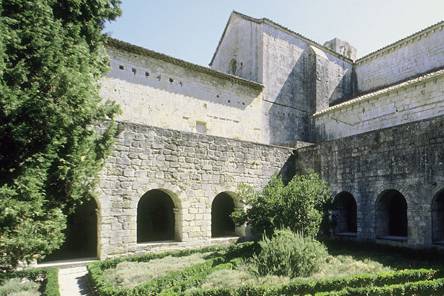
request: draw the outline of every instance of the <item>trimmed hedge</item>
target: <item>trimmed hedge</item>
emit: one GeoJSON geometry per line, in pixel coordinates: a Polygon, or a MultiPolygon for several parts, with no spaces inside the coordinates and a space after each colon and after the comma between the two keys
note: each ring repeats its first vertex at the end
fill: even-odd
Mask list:
{"type": "MultiPolygon", "coordinates": [[[[98,295],[107,296],[171,295],[183,295],[188,288],[197,287],[205,280],[206,276],[216,270],[234,268],[240,260],[238,259],[249,257],[258,251],[258,245],[254,243],[245,243],[227,247],[213,247],[191,250],[186,250],[120,258],[96,262],[88,265],[89,275],[98,295]],[[115,287],[102,278],[107,269],[115,267],[119,262],[128,261],[145,262],[155,258],[161,258],[167,256],[184,256],[199,252],[216,252],[205,262],[153,279],[134,288],[128,289],[115,287]]],[[[191,296],[238,296],[245,295],[253,296],[266,295],[270,296],[281,295],[329,295],[333,296],[356,295],[444,295],[444,279],[436,279],[438,270],[430,269],[411,269],[399,271],[378,273],[374,274],[362,274],[321,280],[307,279],[295,279],[284,285],[278,285],[246,286],[235,289],[229,287],[229,282],[225,288],[203,289],[195,289],[184,294],[191,296]]]]}
{"type": "Polygon", "coordinates": [[[20,271],[16,271],[11,273],[0,274],[0,283],[8,279],[13,278],[27,278],[34,281],[38,278],[42,276],[44,277],[43,287],[42,288],[42,292],[44,296],[60,296],[59,292],[58,277],[58,270],[55,268],[43,268],[41,269],[32,269],[20,271]]]}
{"type": "Polygon", "coordinates": [[[205,289],[195,290],[186,294],[192,296],[210,296],[243,295],[304,295],[319,292],[336,291],[341,290],[345,287],[352,288],[358,288],[372,286],[381,286],[397,284],[407,282],[414,282],[422,280],[428,280],[433,279],[436,275],[436,270],[430,269],[418,269],[414,270],[407,270],[392,272],[386,272],[374,274],[364,274],[321,280],[299,279],[293,280],[288,284],[277,286],[247,286],[236,289],[225,288],[205,289]]]}
{"type": "Polygon", "coordinates": [[[409,282],[402,284],[391,285],[379,287],[372,286],[368,287],[356,288],[347,288],[340,291],[329,292],[323,293],[316,293],[315,296],[345,296],[349,295],[358,296],[366,296],[370,295],[375,296],[386,296],[390,295],[397,296],[405,295],[426,296],[439,296],[444,295],[444,278],[438,278],[440,279],[418,281],[414,282],[409,282]]]}
{"type": "Polygon", "coordinates": [[[198,249],[146,254],[146,255],[125,257],[97,262],[88,265],[89,277],[98,295],[106,296],[126,296],[149,295],[170,294],[174,295],[192,287],[196,286],[205,279],[206,275],[217,269],[221,268],[221,265],[226,268],[231,268],[235,263],[229,261],[239,257],[250,257],[257,249],[256,243],[249,242],[227,247],[210,247],[198,249]],[[195,265],[184,269],[180,271],[172,272],[158,278],[153,279],[136,287],[131,289],[127,289],[115,287],[103,279],[103,274],[108,268],[113,268],[119,263],[124,261],[139,262],[146,262],[152,259],[162,258],[168,256],[180,257],[189,255],[195,253],[205,253],[207,252],[215,252],[213,256],[204,263],[195,265]]]}

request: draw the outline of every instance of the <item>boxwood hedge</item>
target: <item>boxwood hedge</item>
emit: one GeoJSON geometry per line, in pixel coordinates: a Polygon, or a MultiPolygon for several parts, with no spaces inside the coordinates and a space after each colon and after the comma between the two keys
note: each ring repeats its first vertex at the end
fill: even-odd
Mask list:
{"type": "Polygon", "coordinates": [[[27,278],[31,280],[35,280],[41,277],[45,278],[44,279],[42,288],[41,286],[42,295],[47,296],[60,296],[59,292],[58,277],[58,272],[56,268],[42,268],[40,269],[31,269],[9,273],[0,274],[0,283],[8,279],[13,278],[27,278]]]}
{"type": "Polygon", "coordinates": [[[202,283],[207,275],[220,268],[231,268],[236,265],[239,257],[249,257],[259,249],[256,243],[243,243],[228,248],[214,247],[192,250],[187,250],[121,258],[92,263],[88,267],[90,277],[98,295],[107,296],[169,295],[208,296],[233,296],[248,295],[253,296],[266,295],[270,296],[279,295],[330,295],[334,296],[353,295],[443,295],[444,279],[440,279],[436,269],[412,269],[372,274],[363,274],[319,280],[311,279],[295,279],[286,284],[278,285],[245,286],[238,288],[230,288],[228,282],[225,288],[201,289],[194,289],[185,293],[188,288],[197,287],[202,283]],[[209,252],[214,251],[214,255],[203,263],[186,268],[149,281],[131,289],[125,289],[116,287],[104,280],[103,275],[107,269],[115,267],[119,262],[128,261],[145,262],[155,258],[161,258],[167,256],[183,256],[198,252],[209,252]]]}

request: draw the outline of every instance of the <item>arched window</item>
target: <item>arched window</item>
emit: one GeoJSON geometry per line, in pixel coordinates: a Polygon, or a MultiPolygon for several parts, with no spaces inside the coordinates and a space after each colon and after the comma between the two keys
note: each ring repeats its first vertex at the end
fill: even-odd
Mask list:
{"type": "Polygon", "coordinates": [[[407,207],[407,203],[403,195],[399,191],[393,190],[386,190],[380,194],[376,202],[376,233],[377,237],[387,239],[401,239],[406,238],[408,234],[407,207]]]}
{"type": "Polygon", "coordinates": [[[165,192],[155,189],[157,190],[151,190],[144,194],[139,201],[137,209],[137,243],[159,241],[168,241],[175,240],[175,227],[174,204],[170,196],[165,192]]]}
{"type": "Polygon", "coordinates": [[[235,205],[232,197],[227,193],[224,192],[217,195],[214,199],[212,204],[211,217],[211,227],[212,237],[220,237],[235,236],[235,225],[230,215],[233,213],[235,205]]]}
{"type": "Polygon", "coordinates": [[[437,193],[433,199],[432,204],[432,237],[433,243],[444,244],[444,189],[437,193]]]}
{"type": "Polygon", "coordinates": [[[232,58],[229,64],[229,74],[236,75],[237,71],[237,63],[236,59],[232,58]]]}
{"type": "Polygon", "coordinates": [[[91,198],[76,208],[75,212],[67,217],[67,227],[64,232],[65,240],[61,247],[45,258],[45,261],[74,259],[79,258],[97,258],[97,205],[94,199],[91,198]]]}
{"type": "Polygon", "coordinates": [[[333,212],[335,225],[335,234],[356,234],[357,230],[357,205],[355,199],[351,193],[347,192],[342,192],[337,194],[334,200],[333,206],[335,207],[333,212]]]}

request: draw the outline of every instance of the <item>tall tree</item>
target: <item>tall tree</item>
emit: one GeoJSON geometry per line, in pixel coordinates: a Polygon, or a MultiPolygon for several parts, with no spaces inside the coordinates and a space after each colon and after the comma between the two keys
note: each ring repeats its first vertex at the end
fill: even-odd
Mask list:
{"type": "Polygon", "coordinates": [[[110,148],[116,129],[113,119],[119,107],[109,102],[103,102],[99,96],[99,80],[107,69],[107,59],[103,45],[106,37],[102,33],[105,22],[116,18],[119,14],[120,0],[0,0],[0,269],[11,269],[21,261],[27,262],[50,253],[61,245],[66,224],[66,215],[73,211],[76,206],[92,196],[98,173],[110,148]]]}

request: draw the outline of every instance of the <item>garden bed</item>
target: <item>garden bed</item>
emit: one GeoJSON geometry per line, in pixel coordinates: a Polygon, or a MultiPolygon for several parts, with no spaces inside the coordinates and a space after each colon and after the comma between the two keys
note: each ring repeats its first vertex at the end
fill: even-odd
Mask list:
{"type": "Polygon", "coordinates": [[[49,268],[45,269],[33,269],[21,271],[18,271],[11,273],[0,274],[0,296],[41,296],[39,295],[48,296],[60,296],[58,284],[57,269],[53,268],[49,268]]]}
{"type": "Polygon", "coordinates": [[[444,295],[444,280],[436,263],[428,260],[427,256],[419,256],[421,259],[413,260],[409,253],[387,248],[371,248],[341,243],[341,246],[333,242],[328,244],[329,255],[326,261],[316,273],[306,278],[293,278],[273,276],[257,276],[248,260],[259,249],[256,243],[247,243],[226,247],[216,247],[121,258],[92,263],[88,267],[90,277],[99,295],[209,295],[308,295],[444,295]]]}

